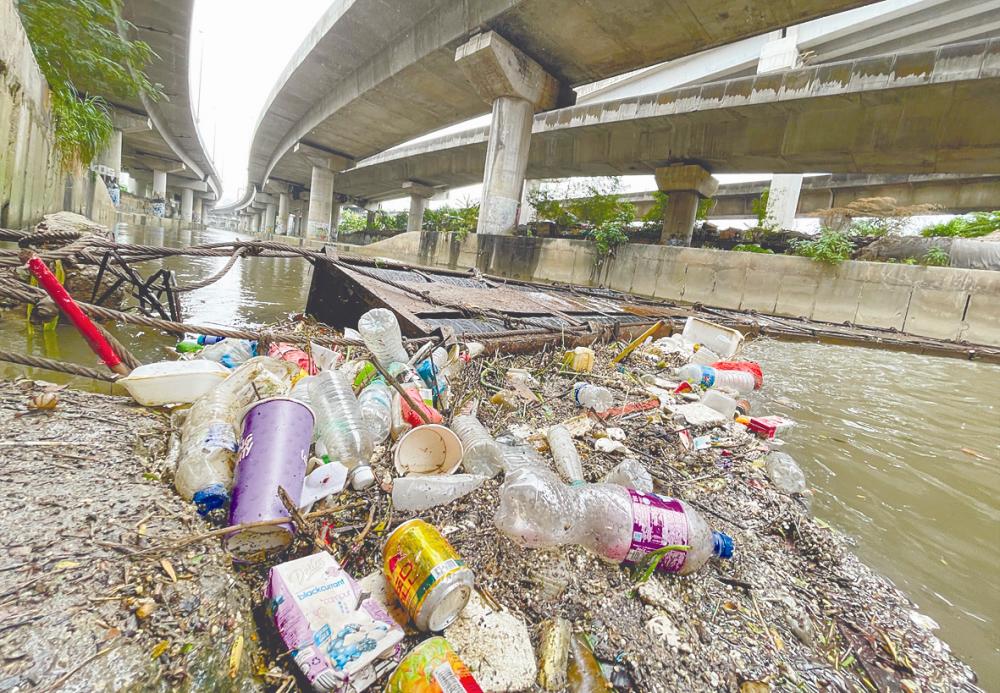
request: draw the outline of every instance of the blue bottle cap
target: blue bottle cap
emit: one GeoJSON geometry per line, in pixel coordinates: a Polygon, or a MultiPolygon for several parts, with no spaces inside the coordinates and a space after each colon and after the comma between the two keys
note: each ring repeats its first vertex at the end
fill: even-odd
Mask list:
{"type": "Polygon", "coordinates": [[[726,534],[721,532],[713,531],[713,535],[714,553],[716,557],[724,559],[731,559],[734,552],[734,542],[732,538],[726,534]]]}
{"type": "Polygon", "coordinates": [[[223,484],[212,484],[196,492],[193,496],[192,500],[196,504],[199,514],[204,515],[208,514],[210,511],[225,507],[229,500],[229,493],[223,484]]]}

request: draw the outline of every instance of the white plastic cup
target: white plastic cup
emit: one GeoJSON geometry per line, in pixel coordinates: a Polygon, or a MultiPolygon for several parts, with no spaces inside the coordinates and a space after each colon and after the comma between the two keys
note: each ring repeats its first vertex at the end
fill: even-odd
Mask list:
{"type": "Polygon", "coordinates": [[[396,471],[402,476],[435,475],[445,475],[454,473],[462,459],[464,452],[463,445],[457,435],[446,426],[435,424],[430,424],[413,428],[400,438],[394,450],[394,463],[396,471]]]}

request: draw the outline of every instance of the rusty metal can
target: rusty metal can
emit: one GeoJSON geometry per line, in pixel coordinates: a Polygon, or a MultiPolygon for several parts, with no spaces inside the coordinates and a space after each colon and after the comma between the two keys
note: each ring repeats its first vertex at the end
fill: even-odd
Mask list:
{"type": "Polygon", "coordinates": [[[418,518],[401,524],[388,538],[383,553],[383,568],[386,578],[393,588],[400,602],[407,611],[417,628],[423,631],[441,631],[454,621],[470,600],[474,582],[474,575],[454,549],[435,527],[418,518]]]}
{"type": "Polygon", "coordinates": [[[443,637],[432,637],[414,648],[400,663],[388,680],[384,693],[484,693],[466,665],[443,637]]]}

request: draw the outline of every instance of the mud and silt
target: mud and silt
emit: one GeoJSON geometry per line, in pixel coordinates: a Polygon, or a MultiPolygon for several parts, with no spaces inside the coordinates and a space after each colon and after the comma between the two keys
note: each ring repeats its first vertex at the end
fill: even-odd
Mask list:
{"type": "MultiPolygon", "coordinates": [[[[628,449],[655,476],[657,492],[687,500],[737,543],[733,561],[714,561],[688,579],[657,574],[641,585],[634,568],[606,564],[577,546],[543,551],[521,549],[495,529],[493,522],[502,476],[455,503],[420,514],[443,532],[474,571],[483,595],[526,624],[532,647],[537,647],[541,621],[561,615],[589,639],[619,686],[642,691],[737,690],[746,682],[761,682],[776,690],[974,690],[971,670],[953,657],[904,595],[853,557],[849,540],[806,511],[801,500],[777,493],[766,477],[761,460],[767,445],[730,425],[692,433],[714,433],[715,445],[698,453],[685,450],[677,437],[678,424],[665,414],[641,412],[601,422],[577,441],[587,481],[598,481],[623,455],[596,452],[594,443],[610,425],[625,429],[628,449]]],[[[233,569],[216,538],[182,546],[176,542],[224,524],[224,518],[201,519],[172,492],[167,451],[169,420],[121,399],[63,391],[55,412],[20,416],[33,385],[21,382],[0,388],[0,411],[6,442],[57,442],[58,448],[6,445],[0,485],[0,524],[14,550],[0,567],[1,651],[0,690],[50,684],[83,663],[69,679],[79,690],[120,686],[223,685],[306,690],[260,609],[266,566],[233,569]]],[[[549,351],[532,356],[485,357],[472,363],[451,386],[457,401],[479,400],[479,417],[494,434],[518,425],[535,431],[581,413],[568,395],[577,376],[559,371],[559,356],[549,351]],[[528,368],[540,380],[539,401],[507,410],[488,401],[508,368],[528,368]]],[[[312,553],[320,540],[358,578],[380,569],[382,544],[392,528],[416,515],[393,512],[387,491],[392,478],[390,452],[384,449],[375,465],[381,486],[327,500],[328,507],[348,507],[316,521],[277,562],[312,553]]],[[[650,398],[633,377],[605,366],[616,350],[606,347],[590,380],[615,390],[617,406],[650,398]]],[[[503,664],[466,650],[467,664],[484,675],[503,664]]],[[[407,647],[426,637],[410,632],[407,647]]]]}

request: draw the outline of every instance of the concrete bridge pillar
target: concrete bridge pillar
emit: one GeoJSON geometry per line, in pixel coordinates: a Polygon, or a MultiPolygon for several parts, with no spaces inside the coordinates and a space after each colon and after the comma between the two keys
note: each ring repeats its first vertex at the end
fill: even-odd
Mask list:
{"type": "Polygon", "coordinates": [[[152,212],[153,216],[161,218],[165,216],[165,208],[167,175],[166,171],[154,170],[153,175],[152,196],[153,200],[152,207],[152,212]]]}
{"type": "Polygon", "coordinates": [[[259,212],[252,215],[251,220],[251,224],[250,229],[251,233],[255,234],[259,234],[261,230],[262,215],[259,212]]]}
{"type": "Polygon", "coordinates": [[[289,215],[290,195],[287,193],[279,193],[279,199],[277,212],[277,216],[275,224],[275,232],[279,235],[285,235],[287,230],[289,215]]]}
{"type": "MultiPolygon", "coordinates": [[[[774,174],[769,188],[766,212],[766,224],[781,229],[793,229],[803,180],[802,174],[774,174]]],[[[767,43],[762,46],[761,53],[757,68],[757,74],[794,68],[799,64],[800,56],[797,46],[797,29],[793,27],[786,30],[782,36],[780,31],[767,43]]]]}
{"type": "Polygon", "coordinates": [[[193,210],[192,221],[199,223],[204,223],[204,200],[200,197],[195,197],[193,203],[193,210]]]}
{"type": "Polygon", "coordinates": [[[407,232],[421,232],[423,227],[423,218],[430,198],[434,196],[436,192],[433,188],[411,181],[403,182],[403,189],[410,194],[410,207],[407,219],[407,232]]]}
{"type": "Polygon", "coordinates": [[[307,226],[307,237],[327,239],[330,235],[333,209],[334,181],[334,172],[328,168],[312,165],[307,226]]]}
{"type": "Polygon", "coordinates": [[[660,244],[690,246],[700,198],[711,198],[718,189],[719,182],[705,169],[696,165],[678,164],[655,169],[655,177],[659,190],[668,194],[668,199],[664,213],[663,228],[660,239],[660,244]]]}
{"type": "Polygon", "coordinates": [[[487,151],[477,234],[512,234],[516,226],[517,216],[528,160],[533,117],[536,111],[547,110],[556,106],[560,84],[537,63],[496,33],[491,31],[479,34],[457,49],[455,60],[472,86],[483,99],[492,104],[492,118],[487,151]]]}
{"type": "Polygon", "coordinates": [[[263,230],[264,234],[274,234],[275,230],[275,224],[277,212],[277,205],[274,203],[267,203],[265,208],[264,223],[264,228],[263,230]]]}
{"type": "Polygon", "coordinates": [[[193,214],[194,194],[192,189],[184,188],[181,192],[181,219],[185,222],[193,222],[193,214]]]}

